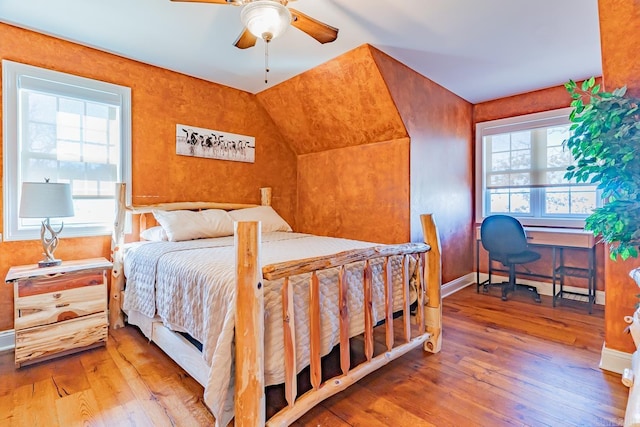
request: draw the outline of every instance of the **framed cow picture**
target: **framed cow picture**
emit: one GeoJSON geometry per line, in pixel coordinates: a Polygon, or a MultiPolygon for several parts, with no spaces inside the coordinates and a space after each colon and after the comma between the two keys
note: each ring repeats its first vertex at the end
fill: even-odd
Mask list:
{"type": "Polygon", "coordinates": [[[216,130],[202,128],[180,124],[176,124],[176,154],[181,155],[195,157],[234,161],[253,163],[255,162],[255,137],[242,135],[216,130]]]}

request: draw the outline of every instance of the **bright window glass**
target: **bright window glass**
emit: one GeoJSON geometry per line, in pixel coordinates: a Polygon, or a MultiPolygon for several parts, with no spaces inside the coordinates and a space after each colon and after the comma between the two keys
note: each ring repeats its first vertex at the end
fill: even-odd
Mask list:
{"type": "Polygon", "coordinates": [[[477,160],[477,217],[479,221],[492,214],[508,214],[519,218],[524,224],[539,225],[582,226],[586,217],[599,205],[595,186],[570,182],[564,178],[567,167],[575,163],[571,153],[563,148],[563,143],[570,135],[569,109],[558,110],[481,123],[476,126],[477,160]]]}
{"type": "MultiPolygon", "coordinates": [[[[55,182],[71,184],[74,201],[75,217],[64,218],[65,236],[78,236],[107,234],[111,232],[115,209],[115,183],[130,181],[130,89],[125,87],[3,60],[4,149],[5,191],[4,197],[5,239],[14,240],[39,238],[40,220],[18,218],[21,182],[42,182],[46,179],[55,182]]],[[[52,223],[61,221],[52,218],[52,223]]]]}

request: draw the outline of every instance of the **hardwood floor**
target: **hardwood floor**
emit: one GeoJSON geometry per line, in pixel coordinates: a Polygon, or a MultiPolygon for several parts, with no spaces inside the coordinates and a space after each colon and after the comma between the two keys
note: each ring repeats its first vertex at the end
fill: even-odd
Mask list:
{"type": "MultiPolygon", "coordinates": [[[[543,304],[536,304],[524,295],[516,295],[505,303],[496,295],[475,294],[475,287],[470,287],[444,299],[444,329],[442,353],[432,354],[415,350],[316,407],[294,425],[304,426],[622,426],[628,390],[620,381],[620,376],[600,370],[598,366],[603,339],[603,310],[598,306],[590,317],[580,305],[551,308],[550,299],[543,297],[543,304]]],[[[0,426],[204,426],[213,424],[213,418],[202,402],[203,389],[133,327],[128,327],[112,332],[107,346],[16,370],[12,352],[0,354],[0,426]]]]}

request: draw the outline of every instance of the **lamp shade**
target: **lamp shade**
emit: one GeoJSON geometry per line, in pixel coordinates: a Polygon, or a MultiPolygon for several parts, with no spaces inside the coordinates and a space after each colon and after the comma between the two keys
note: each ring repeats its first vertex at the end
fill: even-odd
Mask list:
{"type": "Polygon", "coordinates": [[[259,0],[246,4],[241,11],[241,21],[252,34],[267,41],[277,37],[285,31],[291,23],[291,14],[285,6],[276,0],[259,0]]]}
{"type": "Polygon", "coordinates": [[[70,184],[42,182],[37,183],[33,182],[23,182],[22,187],[21,199],[19,213],[19,217],[26,218],[46,218],[69,217],[74,216],[74,211],[73,202],[70,184]]]}

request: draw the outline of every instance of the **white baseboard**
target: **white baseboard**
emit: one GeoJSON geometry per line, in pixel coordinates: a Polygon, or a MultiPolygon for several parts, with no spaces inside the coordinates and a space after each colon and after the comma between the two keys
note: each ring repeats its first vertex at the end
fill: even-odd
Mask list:
{"type": "Polygon", "coordinates": [[[599,366],[601,369],[620,374],[623,374],[625,368],[631,368],[632,354],[612,349],[607,348],[605,344],[603,344],[599,366]]]}
{"type": "Polygon", "coordinates": [[[7,330],[5,331],[0,331],[0,352],[6,351],[13,350],[15,346],[15,330],[7,330]]]}
{"type": "MultiPolygon", "coordinates": [[[[527,285],[535,286],[537,289],[539,294],[549,296],[553,295],[553,288],[552,283],[517,278],[517,282],[527,285]]],[[[605,292],[596,290],[596,299],[595,303],[599,305],[605,305],[605,292]]],[[[568,292],[575,292],[582,293],[586,292],[586,288],[581,288],[570,286],[564,286],[564,290],[568,292]]],[[[493,274],[492,279],[493,283],[497,282],[508,281],[508,277],[493,274]]],[[[482,282],[488,279],[488,274],[484,273],[480,273],[480,281],[482,282]]],[[[475,283],[475,274],[474,272],[473,282],[475,283]]]]}
{"type": "Polygon", "coordinates": [[[443,298],[453,294],[458,291],[466,287],[475,283],[475,273],[470,273],[466,275],[442,285],[441,292],[443,298]]]}

